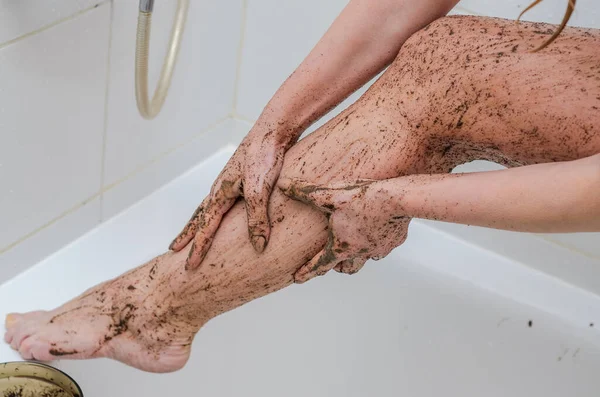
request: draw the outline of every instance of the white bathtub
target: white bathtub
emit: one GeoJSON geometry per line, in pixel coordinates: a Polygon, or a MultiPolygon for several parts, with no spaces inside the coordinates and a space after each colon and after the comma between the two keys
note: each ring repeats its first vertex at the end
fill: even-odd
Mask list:
{"type": "MultiPolygon", "coordinates": [[[[298,396],[503,396],[600,396],[600,302],[593,296],[416,222],[411,227],[409,241],[381,262],[370,262],[359,274],[350,277],[333,273],[301,286],[293,286],[248,304],[209,322],[197,335],[189,364],[177,373],[162,375],[144,373],[107,360],[53,362],[77,380],[87,397],[122,396],[259,396],[263,397],[298,396]],[[597,318],[598,327],[589,327],[597,318]]],[[[0,286],[0,316],[12,311],[53,308],[98,282],[117,275],[163,251],[202,198],[233,149],[227,149],[21,275],[0,286]]],[[[0,362],[20,359],[4,343],[0,343],[0,362]]]]}

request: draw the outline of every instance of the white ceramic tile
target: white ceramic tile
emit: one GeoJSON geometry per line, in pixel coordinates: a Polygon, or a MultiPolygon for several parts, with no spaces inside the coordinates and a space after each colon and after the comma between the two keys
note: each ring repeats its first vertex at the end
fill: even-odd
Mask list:
{"type": "MultiPolygon", "coordinates": [[[[177,148],[167,153],[156,161],[112,187],[103,193],[103,219],[106,220],[125,209],[212,155],[223,147],[231,143],[238,142],[239,133],[236,134],[236,126],[238,122],[228,118],[194,138],[182,144],[177,148]]],[[[203,198],[202,194],[198,193],[196,198],[199,204],[203,198]]]]}
{"type": "Polygon", "coordinates": [[[244,45],[240,74],[236,112],[249,119],[255,120],[272,95],[281,84],[303,60],[347,3],[347,0],[332,0],[328,1],[310,0],[305,1],[255,0],[248,0],[244,45]]]}
{"type": "MultiPolygon", "coordinates": [[[[231,112],[233,101],[237,57],[240,35],[242,0],[230,0],[223,2],[211,0],[197,0],[191,1],[183,40],[169,93],[161,113],[153,120],[147,121],[140,116],[136,106],[134,86],[134,65],[136,26],[139,2],[130,0],[115,0],[113,15],[107,137],[105,169],[105,185],[110,185],[153,160],[167,149],[177,147],[231,112]]],[[[150,57],[150,85],[153,92],[164,56],[171,30],[176,1],[156,1],[153,15],[150,57]]]]}
{"type": "Polygon", "coordinates": [[[456,6],[447,14],[450,15],[477,15],[479,14],[471,10],[465,8],[459,3],[460,4],[456,6]]]}
{"type": "MultiPolygon", "coordinates": [[[[533,1],[529,0],[462,0],[458,5],[481,15],[506,18],[511,19],[516,19],[522,10],[526,8],[533,1]]],[[[560,23],[564,14],[569,0],[545,0],[524,15],[522,19],[532,21],[555,23],[560,23]]],[[[591,27],[600,28],[600,11],[597,0],[578,0],[575,11],[569,23],[572,26],[591,27]]]]}
{"type": "Polygon", "coordinates": [[[253,122],[246,120],[241,120],[234,118],[233,119],[232,139],[231,143],[237,145],[241,142],[248,133],[253,126],[253,122]]]}
{"type": "Polygon", "coordinates": [[[5,247],[96,194],[100,186],[102,139],[104,119],[104,103],[109,29],[110,5],[106,3],[73,19],[0,49],[0,226],[0,248],[5,247]]]}
{"type": "Polygon", "coordinates": [[[6,42],[27,34],[63,19],[71,16],[105,1],[103,0],[0,0],[0,45],[6,42]]]}
{"type": "Polygon", "coordinates": [[[97,197],[79,207],[31,236],[8,250],[0,254],[0,283],[4,282],[30,267],[82,235],[100,223],[100,199],[97,197]]]}
{"type": "Polygon", "coordinates": [[[543,238],[568,248],[575,250],[587,255],[600,259],[600,233],[574,233],[572,234],[548,234],[542,235],[543,238]]]}

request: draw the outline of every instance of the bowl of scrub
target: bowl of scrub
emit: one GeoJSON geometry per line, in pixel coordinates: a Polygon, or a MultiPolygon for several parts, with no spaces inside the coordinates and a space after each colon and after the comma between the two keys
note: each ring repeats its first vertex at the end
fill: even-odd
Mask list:
{"type": "Polygon", "coordinates": [[[61,371],[49,366],[33,362],[9,362],[0,364],[0,397],[83,397],[82,391],[76,382],[70,377],[61,371]]]}

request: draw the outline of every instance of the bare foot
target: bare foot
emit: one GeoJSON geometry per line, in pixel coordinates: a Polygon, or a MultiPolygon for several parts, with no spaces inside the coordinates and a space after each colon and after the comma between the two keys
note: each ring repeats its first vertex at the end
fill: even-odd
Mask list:
{"type": "Polygon", "coordinates": [[[9,314],[6,319],[6,329],[5,340],[26,359],[49,361],[62,358],[74,359],[111,358],[145,371],[154,372],[170,372],[182,368],[188,360],[192,339],[197,330],[190,326],[183,326],[173,319],[172,324],[166,312],[161,309],[161,294],[145,292],[162,290],[152,283],[161,279],[158,270],[160,262],[177,262],[174,255],[166,254],[146,265],[109,282],[94,287],[75,299],[52,311],[38,311],[25,314],[9,314]],[[145,278],[139,277],[142,272],[147,273],[145,278]]]}

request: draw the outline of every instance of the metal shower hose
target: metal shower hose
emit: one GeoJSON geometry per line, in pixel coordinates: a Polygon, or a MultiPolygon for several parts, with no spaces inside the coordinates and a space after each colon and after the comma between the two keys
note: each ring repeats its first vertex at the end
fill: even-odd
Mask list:
{"type": "Polygon", "coordinates": [[[154,4],[154,0],[140,0],[138,22],[137,27],[135,73],[136,99],[138,109],[141,115],[146,119],[151,119],[157,116],[163,105],[167,95],[180,46],[185,24],[187,12],[189,4],[189,0],[178,0],[177,10],[172,30],[167,54],[163,63],[161,72],[155,92],[151,100],[149,99],[148,88],[148,70],[149,44],[151,28],[152,13],[154,4]]]}

